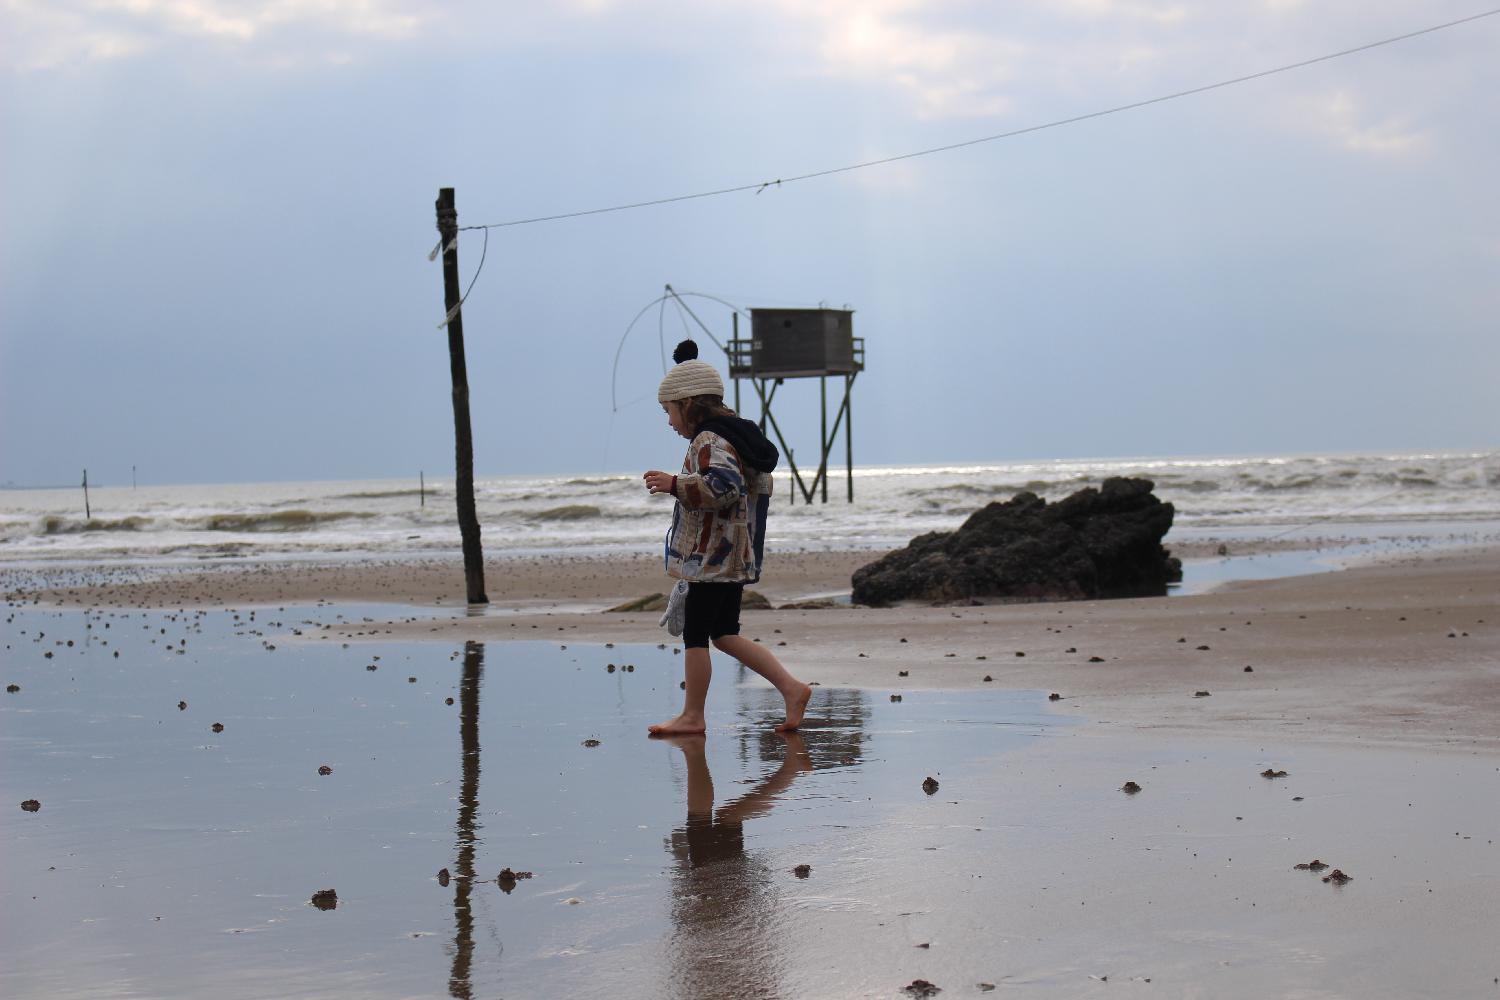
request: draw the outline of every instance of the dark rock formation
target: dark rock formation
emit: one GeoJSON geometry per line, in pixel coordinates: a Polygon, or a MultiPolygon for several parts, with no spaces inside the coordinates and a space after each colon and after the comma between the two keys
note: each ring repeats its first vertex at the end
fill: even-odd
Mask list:
{"type": "Polygon", "coordinates": [[[1154,483],[1144,479],[1110,478],[1097,490],[1089,487],[1051,505],[1031,492],[1022,492],[1006,503],[993,502],[971,515],[956,532],[931,532],[853,573],[853,602],[877,607],[906,599],[937,603],[989,599],[1009,602],[1165,595],[1167,583],[1181,579],[1181,564],[1159,543],[1172,525],[1174,508],[1153,496],[1154,483]]]}

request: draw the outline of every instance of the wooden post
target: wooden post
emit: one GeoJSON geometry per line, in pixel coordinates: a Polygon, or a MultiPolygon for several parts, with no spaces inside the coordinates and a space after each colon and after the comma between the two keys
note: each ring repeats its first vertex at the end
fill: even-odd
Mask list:
{"type": "Polygon", "coordinates": [[[83,469],[82,487],[84,494],[86,513],[86,519],[91,519],[91,513],[88,494],[87,470],[83,469]]]}
{"type": "Polygon", "coordinates": [[[442,257],[455,431],[456,473],[456,499],[464,559],[468,604],[488,604],[484,583],[481,541],[473,490],[473,452],[468,389],[460,304],[461,298],[457,251],[457,215],[453,188],[441,188],[436,203],[437,226],[443,249],[442,257]]]}
{"type": "Polygon", "coordinates": [[[827,429],[827,394],[826,390],[827,380],[823,375],[820,379],[820,409],[821,415],[820,438],[820,448],[821,456],[819,473],[821,480],[821,502],[826,504],[828,499],[828,471],[829,463],[828,458],[830,445],[827,429]]]}
{"type": "Polygon", "coordinates": [[[845,406],[847,418],[847,423],[845,427],[846,447],[846,473],[848,493],[847,502],[852,503],[854,499],[854,483],[852,473],[852,386],[854,379],[854,374],[845,375],[846,380],[845,395],[845,406]]]}

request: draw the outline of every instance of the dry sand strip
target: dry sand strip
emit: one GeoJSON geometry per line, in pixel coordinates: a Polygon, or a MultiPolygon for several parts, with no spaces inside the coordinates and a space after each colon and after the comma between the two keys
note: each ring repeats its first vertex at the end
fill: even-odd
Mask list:
{"type": "MultiPolygon", "coordinates": [[[[1500,549],[1468,549],[1423,555],[1345,571],[1234,585],[1203,595],[1148,599],[961,607],[746,611],[743,633],[767,644],[800,676],[820,684],[890,691],[991,686],[1057,692],[1061,709],[1104,725],[1253,737],[1375,743],[1490,752],[1500,751],[1500,549]]],[[[599,609],[666,585],[656,559],[497,559],[487,573],[492,606],[484,616],[413,620],[393,606],[389,621],[365,622],[329,636],[491,641],[514,639],[658,643],[669,640],[653,613],[605,614],[599,609]]],[[[41,595],[46,602],[89,606],[202,607],[221,605],[384,601],[407,605],[446,606],[461,602],[461,577],[452,561],[415,564],[368,561],[334,566],[248,566],[112,582],[102,574],[41,595]]],[[[761,588],[774,602],[847,589],[849,575],[870,553],[779,554],[761,588]]]]}

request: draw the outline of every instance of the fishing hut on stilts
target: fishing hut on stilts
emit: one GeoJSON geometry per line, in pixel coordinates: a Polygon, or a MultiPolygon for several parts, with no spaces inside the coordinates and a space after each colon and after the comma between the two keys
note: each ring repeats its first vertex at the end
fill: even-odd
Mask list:
{"type": "Polygon", "coordinates": [[[810,505],[816,496],[827,503],[830,459],[842,429],[844,442],[847,501],[854,500],[852,430],[852,386],[865,365],[864,340],[853,335],[852,310],[819,308],[782,309],[749,308],[751,337],[740,338],[740,310],[732,312],[733,334],[727,344],[721,343],[683,300],[682,296],[668,284],[663,299],[674,298],[706,334],[727,353],[735,412],[741,412],[741,380],[748,380],[760,403],[759,425],[763,433],[774,435],[797,490],[790,495],[794,504],[799,494],[810,505]],[[809,483],[798,465],[773,411],[773,402],[788,379],[814,379],[819,380],[820,442],[816,472],[809,483]],[[842,390],[831,428],[829,424],[829,379],[841,380],[842,390]]]}

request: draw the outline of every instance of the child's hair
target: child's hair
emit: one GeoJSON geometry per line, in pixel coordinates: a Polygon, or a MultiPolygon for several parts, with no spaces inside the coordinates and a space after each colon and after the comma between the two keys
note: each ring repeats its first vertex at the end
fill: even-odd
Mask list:
{"type": "Polygon", "coordinates": [[[729,417],[736,416],[736,412],[725,404],[721,396],[715,395],[699,395],[675,401],[682,411],[685,423],[690,427],[696,427],[712,417],[729,417]]]}

